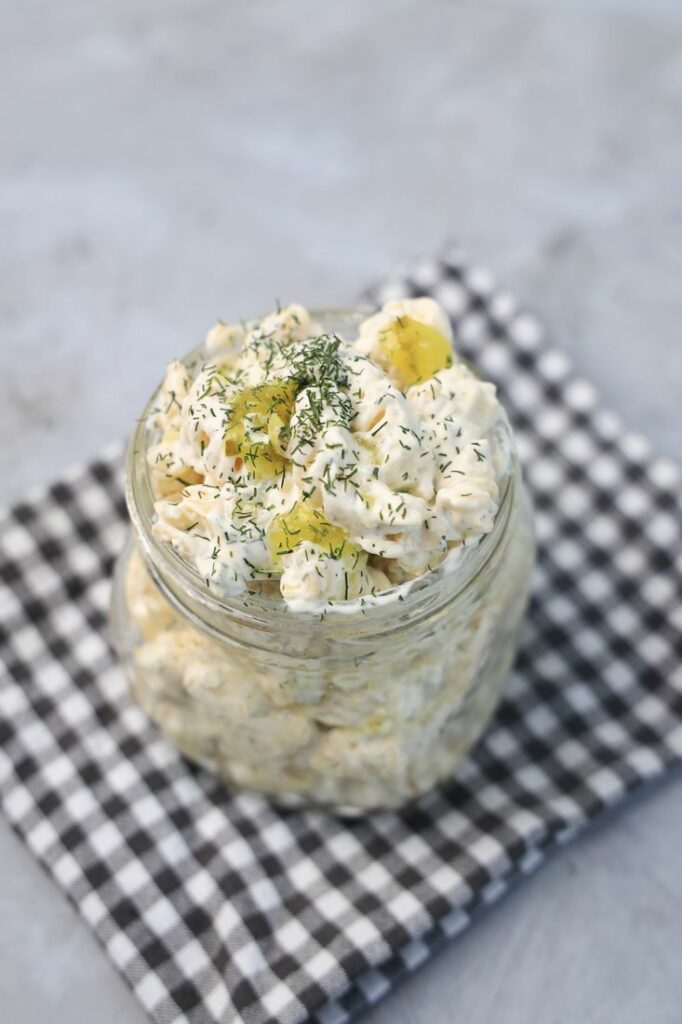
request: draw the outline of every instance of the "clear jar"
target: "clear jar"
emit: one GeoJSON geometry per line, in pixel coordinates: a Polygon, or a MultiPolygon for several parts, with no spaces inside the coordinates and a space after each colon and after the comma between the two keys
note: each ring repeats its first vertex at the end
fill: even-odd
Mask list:
{"type": "MultiPolygon", "coordinates": [[[[114,639],[136,701],[185,755],[219,775],[231,787],[264,793],[286,805],[316,805],[347,814],[400,806],[448,777],[473,745],[494,710],[514,656],[519,625],[525,609],[534,556],[530,511],[517,464],[505,482],[494,527],[454,570],[437,569],[416,581],[401,600],[378,599],[349,613],[342,603],[322,616],[290,611],[277,593],[258,588],[240,597],[222,598],[208,591],[202,578],[173,550],[152,535],[153,499],[145,457],[148,442],[146,409],[130,442],[126,473],[126,495],[132,522],[132,539],[119,561],[115,575],[112,608],[114,639]]],[[[314,313],[328,330],[342,330],[357,323],[356,314],[314,313]]],[[[202,360],[199,349],[185,361],[202,360]]]]}

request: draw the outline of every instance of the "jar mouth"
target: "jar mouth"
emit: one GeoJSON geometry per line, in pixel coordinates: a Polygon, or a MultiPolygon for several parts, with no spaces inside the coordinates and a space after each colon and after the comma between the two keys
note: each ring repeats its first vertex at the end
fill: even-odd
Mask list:
{"type": "MultiPolygon", "coordinates": [[[[227,622],[236,617],[271,627],[279,622],[291,624],[293,615],[298,627],[320,629],[321,621],[361,621],[363,633],[373,633],[392,628],[397,621],[414,620],[432,612],[470,587],[494,554],[503,536],[513,504],[518,467],[514,452],[512,468],[500,485],[500,500],[492,530],[455,560],[446,559],[437,567],[414,579],[360,599],[327,602],[322,611],[291,610],[280,595],[254,589],[235,596],[224,596],[207,588],[204,578],[170,545],[158,539],[153,532],[155,500],[146,455],[150,440],[148,421],[160,387],[160,382],[144,407],[128,445],[125,468],[125,493],[128,510],[138,545],[157,582],[165,591],[170,583],[173,603],[179,603],[185,611],[198,606],[209,612],[213,623],[223,616],[227,622]]],[[[311,316],[331,332],[356,327],[373,309],[312,309],[311,316]]],[[[206,361],[207,354],[203,342],[180,360],[192,373],[206,361]]]]}

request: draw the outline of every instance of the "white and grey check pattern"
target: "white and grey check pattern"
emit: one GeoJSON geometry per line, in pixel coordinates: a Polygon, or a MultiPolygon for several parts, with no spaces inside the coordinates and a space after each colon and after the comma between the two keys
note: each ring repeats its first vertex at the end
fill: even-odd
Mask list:
{"type": "Polygon", "coordinates": [[[488,275],[453,255],[406,270],[373,294],[372,299],[432,293],[452,315],[459,349],[496,383],[513,422],[536,509],[540,563],[522,648],[499,711],[473,755],[450,782],[403,813],[384,813],[351,823],[317,813],[279,812],[258,796],[230,795],[214,778],[185,762],[131,701],[106,637],[111,568],[126,531],[118,449],[4,514],[0,523],[0,796],[6,817],[67,894],[156,1022],[210,1024],[314,1021],[342,1024],[410,973],[550,850],[682,755],[682,557],[679,483],[676,469],[599,407],[591,387],[575,377],[563,355],[544,344],[537,325],[488,275]]]}

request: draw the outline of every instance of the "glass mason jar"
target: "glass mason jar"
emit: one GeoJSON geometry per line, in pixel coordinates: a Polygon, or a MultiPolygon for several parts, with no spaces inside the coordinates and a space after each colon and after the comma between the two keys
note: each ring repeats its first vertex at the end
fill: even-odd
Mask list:
{"type": "MultiPolygon", "coordinates": [[[[196,571],[152,533],[154,501],[145,456],[149,441],[147,419],[153,395],[130,442],[126,470],[126,494],[133,534],[116,567],[112,604],[114,641],[129,678],[132,695],[161,730],[188,757],[221,776],[230,787],[265,793],[284,806],[312,805],[350,814],[403,805],[448,777],[475,742],[493,712],[514,656],[518,631],[526,604],[534,556],[530,510],[517,463],[504,482],[494,528],[451,570],[440,567],[418,579],[399,599],[376,598],[364,607],[337,605],[323,615],[290,611],[278,593],[261,584],[239,597],[221,597],[210,591],[196,571]]],[[[353,329],[363,314],[316,311],[314,317],[329,331],[353,329]]],[[[190,367],[201,363],[204,353],[200,347],[184,360],[190,367]]]]}

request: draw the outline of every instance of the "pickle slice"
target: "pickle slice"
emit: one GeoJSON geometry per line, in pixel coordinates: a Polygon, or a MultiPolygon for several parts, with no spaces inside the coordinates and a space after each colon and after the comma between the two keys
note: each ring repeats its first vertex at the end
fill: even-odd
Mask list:
{"type": "Polygon", "coordinates": [[[451,365],[453,356],[449,340],[436,328],[405,316],[400,316],[381,332],[379,339],[379,358],[391,371],[399,386],[403,391],[415,384],[428,379],[440,370],[451,365]]]}

